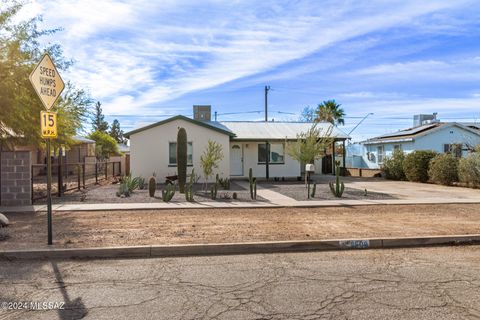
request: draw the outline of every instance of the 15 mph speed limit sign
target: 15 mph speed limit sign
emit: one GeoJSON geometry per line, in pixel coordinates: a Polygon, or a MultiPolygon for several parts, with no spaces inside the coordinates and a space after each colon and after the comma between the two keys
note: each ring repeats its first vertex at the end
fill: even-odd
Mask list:
{"type": "Polygon", "coordinates": [[[41,134],[43,138],[57,138],[57,114],[54,112],[49,112],[41,111],[41,134]]]}

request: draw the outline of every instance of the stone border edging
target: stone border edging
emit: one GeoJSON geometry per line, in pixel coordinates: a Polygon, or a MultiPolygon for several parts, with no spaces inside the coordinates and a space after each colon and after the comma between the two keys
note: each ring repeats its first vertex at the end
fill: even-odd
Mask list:
{"type": "Polygon", "coordinates": [[[419,247],[446,245],[457,245],[480,244],[480,234],[473,235],[461,235],[418,237],[392,238],[355,239],[347,240],[316,240],[265,242],[235,243],[197,244],[175,245],[155,245],[120,247],[74,248],[55,248],[24,250],[6,250],[0,251],[0,260],[31,259],[48,259],[103,258],[142,258],[165,257],[192,256],[238,254],[278,253],[285,252],[341,250],[398,248],[419,247]]]}

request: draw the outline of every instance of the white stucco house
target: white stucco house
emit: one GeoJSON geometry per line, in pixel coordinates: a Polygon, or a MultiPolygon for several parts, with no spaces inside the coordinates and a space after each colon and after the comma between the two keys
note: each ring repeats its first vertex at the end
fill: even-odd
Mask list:
{"type": "MultiPolygon", "coordinates": [[[[305,132],[311,127],[312,123],[280,122],[253,122],[243,121],[225,122],[209,121],[210,117],[200,116],[198,120],[179,115],[132,131],[125,134],[130,140],[130,163],[132,175],[136,176],[149,177],[155,172],[159,180],[177,173],[176,160],[176,140],[178,128],[182,127],[186,129],[188,144],[188,172],[195,168],[196,173],[201,175],[200,157],[206,148],[209,140],[215,141],[222,146],[224,157],[215,171],[222,177],[248,177],[249,168],[252,168],[254,176],[261,178],[267,177],[267,171],[269,178],[287,178],[301,176],[303,171],[302,164],[288,156],[285,150],[285,142],[289,140],[296,140],[299,133],[305,132]],[[271,151],[267,154],[267,145],[271,151]]],[[[334,138],[336,143],[344,143],[349,137],[337,127],[324,123],[320,123],[318,128],[325,132],[331,131],[330,136],[334,138]]],[[[322,171],[321,161],[317,162],[316,167],[317,173],[322,171]]]]}
{"type": "Polygon", "coordinates": [[[391,156],[394,150],[399,149],[406,153],[409,153],[415,150],[432,150],[441,153],[452,153],[459,157],[465,157],[475,146],[480,144],[480,126],[476,124],[449,122],[439,122],[435,121],[404,130],[375,137],[362,142],[362,154],[353,156],[352,166],[362,168],[380,168],[385,158],[391,156]]]}

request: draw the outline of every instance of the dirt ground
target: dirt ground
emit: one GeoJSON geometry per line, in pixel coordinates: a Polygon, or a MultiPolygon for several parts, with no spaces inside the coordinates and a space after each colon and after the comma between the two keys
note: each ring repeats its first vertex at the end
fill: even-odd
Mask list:
{"type": "MultiPolygon", "coordinates": [[[[406,205],[334,207],[324,208],[240,209],[194,209],[94,212],[53,212],[54,247],[83,247],[167,244],[244,242],[259,241],[358,238],[466,234],[480,234],[480,204],[455,204],[453,205],[406,205]]],[[[12,224],[9,228],[10,239],[0,242],[0,250],[11,249],[41,248],[46,247],[46,213],[16,213],[7,215],[12,224]]]]}

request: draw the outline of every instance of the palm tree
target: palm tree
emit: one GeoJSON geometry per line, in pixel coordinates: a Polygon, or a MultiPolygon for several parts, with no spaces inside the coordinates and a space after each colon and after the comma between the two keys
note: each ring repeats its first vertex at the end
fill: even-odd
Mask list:
{"type": "Polygon", "coordinates": [[[323,101],[323,103],[318,105],[316,112],[316,117],[315,122],[329,122],[333,124],[337,124],[344,125],[344,120],[345,114],[344,109],[340,108],[341,104],[339,104],[334,100],[330,100],[326,101],[323,101]]]}

